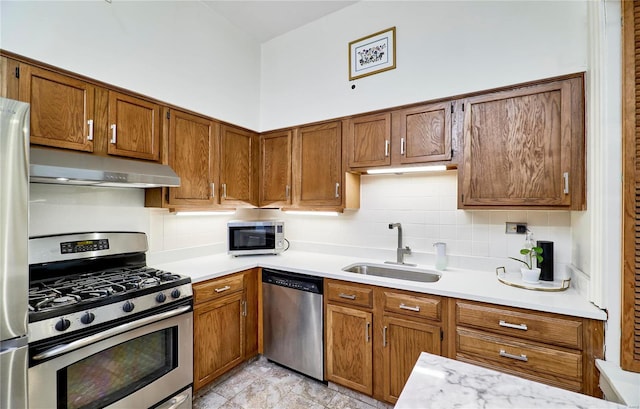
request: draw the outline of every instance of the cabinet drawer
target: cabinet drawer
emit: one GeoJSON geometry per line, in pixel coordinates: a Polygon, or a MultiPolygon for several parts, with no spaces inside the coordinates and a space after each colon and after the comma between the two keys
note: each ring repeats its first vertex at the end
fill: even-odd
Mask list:
{"type": "Polygon", "coordinates": [[[194,296],[194,303],[198,303],[222,297],[235,292],[243,290],[243,275],[233,275],[235,276],[212,280],[197,284],[193,286],[194,296]]]}
{"type": "Polygon", "coordinates": [[[373,289],[369,287],[343,283],[327,281],[326,296],[329,301],[334,301],[347,304],[360,306],[368,308],[372,308],[373,304],[373,289]]]}
{"type": "Polygon", "coordinates": [[[428,296],[416,296],[400,293],[384,291],[384,311],[398,313],[405,315],[424,318],[439,321],[441,320],[441,301],[440,297],[428,296]]]}
{"type": "Polygon", "coordinates": [[[460,325],[477,327],[499,333],[546,343],[554,344],[578,349],[582,349],[582,320],[527,310],[519,310],[514,308],[500,307],[494,307],[470,302],[456,301],[456,323],[460,325]]]}
{"type": "Polygon", "coordinates": [[[472,330],[458,328],[456,341],[457,353],[467,356],[477,357],[479,361],[496,367],[505,369],[513,373],[531,374],[546,379],[554,380],[558,377],[574,380],[579,382],[582,378],[582,355],[578,352],[574,352],[540,345],[508,337],[493,335],[472,330]]]}

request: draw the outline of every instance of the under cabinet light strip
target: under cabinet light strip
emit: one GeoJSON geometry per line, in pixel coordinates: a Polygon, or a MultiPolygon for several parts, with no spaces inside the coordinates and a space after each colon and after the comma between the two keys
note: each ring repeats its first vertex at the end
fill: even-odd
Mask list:
{"type": "Polygon", "coordinates": [[[179,211],[174,213],[177,216],[213,216],[226,215],[230,215],[235,213],[235,211],[179,211]]]}
{"type": "Polygon", "coordinates": [[[432,166],[406,167],[404,168],[389,168],[371,169],[367,170],[367,174],[401,174],[405,173],[426,172],[443,171],[447,170],[446,165],[434,165],[432,166]]]}
{"type": "Polygon", "coordinates": [[[302,215],[321,216],[338,216],[340,212],[324,211],[296,211],[291,210],[287,211],[284,211],[285,213],[293,215],[302,215]]]}

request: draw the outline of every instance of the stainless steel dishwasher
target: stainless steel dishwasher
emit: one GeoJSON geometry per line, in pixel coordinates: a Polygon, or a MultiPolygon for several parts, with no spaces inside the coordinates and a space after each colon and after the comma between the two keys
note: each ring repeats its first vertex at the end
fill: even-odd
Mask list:
{"type": "Polygon", "coordinates": [[[263,294],[263,334],[264,350],[263,355],[270,360],[324,382],[323,315],[323,278],[265,268],[262,272],[263,294]]]}

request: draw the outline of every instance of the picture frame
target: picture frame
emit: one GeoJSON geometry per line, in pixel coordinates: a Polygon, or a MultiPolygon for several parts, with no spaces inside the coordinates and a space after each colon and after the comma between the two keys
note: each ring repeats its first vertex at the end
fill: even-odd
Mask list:
{"type": "Polygon", "coordinates": [[[349,81],[386,71],[391,70],[396,68],[396,27],[392,27],[353,41],[349,43],[349,81]]]}

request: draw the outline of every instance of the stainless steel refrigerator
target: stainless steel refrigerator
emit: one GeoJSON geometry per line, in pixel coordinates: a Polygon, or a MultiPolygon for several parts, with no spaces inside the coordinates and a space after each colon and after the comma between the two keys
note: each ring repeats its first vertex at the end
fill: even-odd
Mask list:
{"type": "Polygon", "coordinates": [[[27,334],[28,302],[28,200],[29,182],[28,178],[29,162],[29,104],[0,97],[0,408],[27,408],[28,339],[27,334]]]}

